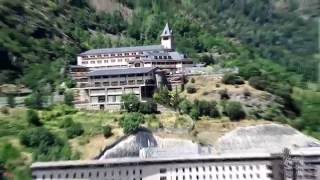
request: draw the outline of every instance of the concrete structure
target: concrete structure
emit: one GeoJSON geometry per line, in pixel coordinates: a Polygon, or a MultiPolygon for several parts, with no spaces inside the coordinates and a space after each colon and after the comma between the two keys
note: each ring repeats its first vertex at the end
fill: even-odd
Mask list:
{"type": "Polygon", "coordinates": [[[87,109],[96,110],[119,110],[121,103],[121,96],[124,94],[134,93],[142,102],[146,98],[151,98],[156,86],[155,72],[156,68],[150,67],[145,67],[143,68],[137,68],[115,69],[109,69],[92,71],[87,74],[88,80],[85,87],[80,88],[78,92],[82,92],[83,101],[79,107],[87,109]]]}
{"type": "Polygon", "coordinates": [[[308,159],[309,167],[303,171],[309,173],[309,169],[313,169],[311,175],[296,175],[289,177],[284,164],[285,161],[282,154],[256,153],[249,153],[242,152],[226,154],[211,154],[207,152],[206,154],[196,154],[185,156],[181,155],[177,157],[146,157],[140,154],[140,157],[120,158],[115,158],[99,160],[79,161],[51,162],[41,163],[42,162],[35,163],[31,166],[33,179],[95,179],[100,180],[104,179],[117,180],[249,180],[296,180],[301,179],[316,180],[320,178],[319,173],[319,167],[320,147],[314,148],[306,148],[302,150],[297,150],[287,157],[294,157],[298,156],[303,159],[308,159]]]}

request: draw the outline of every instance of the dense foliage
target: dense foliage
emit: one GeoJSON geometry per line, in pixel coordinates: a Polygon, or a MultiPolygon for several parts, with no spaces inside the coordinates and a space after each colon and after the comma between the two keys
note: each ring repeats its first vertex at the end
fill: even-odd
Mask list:
{"type": "Polygon", "coordinates": [[[145,102],[140,102],[139,98],[134,94],[126,94],[121,97],[121,101],[122,103],[121,108],[128,112],[139,112],[145,114],[149,114],[156,113],[157,111],[157,104],[152,100],[148,100],[145,102]]]}
{"type": "Polygon", "coordinates": [[[140,124],[144,122],[144,116],[142,114],[138,113],[129,113],[121,117],[121,118],[119,123],[121,127],[122,127],[125,134],[129,134],[134,133],[137,131],[140,126],[140,124]]]}

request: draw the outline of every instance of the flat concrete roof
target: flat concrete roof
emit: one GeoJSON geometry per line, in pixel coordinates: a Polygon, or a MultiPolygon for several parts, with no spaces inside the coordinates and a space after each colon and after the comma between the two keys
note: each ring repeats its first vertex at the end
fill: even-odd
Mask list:
{"type": "Polygon", "coordinates": [[[240,153],[238,154],[234,154],[212,155],[197,155],[186,157],[176,157],[154,158],[127,157],[121,158],[114,158],[99,160],[85,160],[65,161],[43,162],[36,162],[31,165],[31,169],[35,170],[40,169],[64,169],[80,167],[104,167],[109,166],[130,165],[138,165],[155,164],[178,163],[185,163],[200,162],[198,161],[205,162],[214,162],[214,161],[218,162],[225,161],[223,162],[234,161],[247,161],[262,160],[277,159],[282,158],[277,155],[273,155],[266,153],[240,153]]]}

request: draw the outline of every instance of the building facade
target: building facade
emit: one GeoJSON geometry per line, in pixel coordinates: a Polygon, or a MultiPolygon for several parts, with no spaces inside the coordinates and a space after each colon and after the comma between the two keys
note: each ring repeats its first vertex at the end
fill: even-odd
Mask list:
{"type": "Polygon", "coordinates": [[[155,72],[157,68],[149,67],[142,68],[137,68],[115,69],[108,69],[92,71],[87,74],[88,80],[85,87],[79,88],[78,91],[81,92],[83,98],[81,103],[77,104],[81,108],[93,110],[118,110],[121,105],[121,96],[125,94],[134,94],[142,101],[148,98],[151,98],[156,87],[156,83],[155,72]]]}
{"type": "Polygon", "coordinates": [[[319,169],[320,147],[314,148],[306,148],[296,151],[288,156],[286,156],[292,158],[297,157],[302,158],[304,163],[309,165],[302,168],[297,166],[288,165],[284,159],[282,154],[259,153],[255,152],[250,153],[246,152],[238,152],[230,154],[211,154],[201,155],[202,154],[185,155],[181,154],[175,157],[146,157],[144,156],[136,157],[113,158],[96,160],[80,161],[40,162],[32,164],[31,168],[33,179],[39,180],[52,179],[75,179],[112,180],[316,180],[320,179],[319,169]],[[292,173],[292,169],[295,171],[301,170],[302,173],[292,173]]]}
{"type": "Polygon", "coordinates": [[[158,67],[158,68],[170,70],[171,72],[182,71],[184,67],[189,67],[193,65],[192,60],[188,59],[185,55],[175,51],[175,46],[173,33],[167,23],[161,35],[161,44],[159,45],[138,46],[134,47],[121,47],[117,48],[95,49],[84,52],[78,55],[77,60],[77,65],[87,67],[96,70],[96,69],[115,68],[152,67],[158,67]]]}

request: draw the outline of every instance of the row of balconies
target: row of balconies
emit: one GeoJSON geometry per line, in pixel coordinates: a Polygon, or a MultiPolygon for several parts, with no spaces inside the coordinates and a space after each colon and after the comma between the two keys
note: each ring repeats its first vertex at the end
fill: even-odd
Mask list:
{"type": "Polygon", "coordinates": [[[152,79],[147,79],[149,80],[136,80],[118,81],[101,81],[97,81],[91,82],[86,86],[89,87],[108,87],[125,86],[129,86],[140,85],[138,86],[145,85],[154,85],[155,83],[156,82],[152,79]]]}

